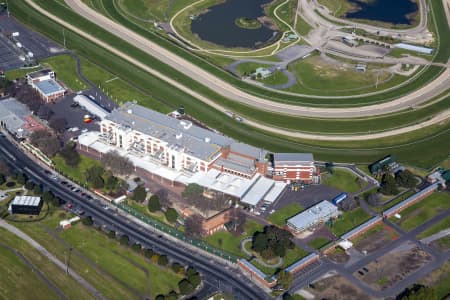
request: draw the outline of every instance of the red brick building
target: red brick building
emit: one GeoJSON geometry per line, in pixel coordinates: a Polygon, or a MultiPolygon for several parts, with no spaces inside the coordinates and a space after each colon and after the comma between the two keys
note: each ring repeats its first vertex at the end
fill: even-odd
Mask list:
{"type": "Polygon", "coordinates": [[[317,168],[314,164],[313,154],[308,153],[274,153],[273,158],[273,179],[276,180],[290,182],[317,183],[319,182],[319,172],[317,168]]]}

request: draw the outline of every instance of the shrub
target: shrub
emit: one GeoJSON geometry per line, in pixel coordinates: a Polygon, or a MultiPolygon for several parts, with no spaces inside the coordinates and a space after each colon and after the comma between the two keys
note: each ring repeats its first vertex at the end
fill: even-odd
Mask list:
{"type": "Polygon", "coordinates": [[[162,266],[166,266],[167,265],[169,261],[166,255],[161,255],[160,257],[159,255],[158,261],[158,265],[162,266]]]}
{"type": "Polygon", "coordinates": [[[129,239],[127,235],[123,235],[121,236],[119,241],[121,245],[128,245],[129,243],[129,239]]]}
{"type": "Polygon", "coordinates": [[[91,226],[93,225],[93,221],[91,217],[89,216],[82,219],[82,224],[86,226],[91,226]]]}
{"type": "Polygon", "coordinates": [[[177,220],[178,214],[174,208],[168,208],[165,213],[165,216],[168,222],[173,223],[177,220]]]}
{"type": "Polygon", "coordinates": [[[190,282],[186,279],[182,279],[178,284],[178,286],[179,290],[182,295],[186,295],[191,294],[194,290],[194,288],[190,282]]]}

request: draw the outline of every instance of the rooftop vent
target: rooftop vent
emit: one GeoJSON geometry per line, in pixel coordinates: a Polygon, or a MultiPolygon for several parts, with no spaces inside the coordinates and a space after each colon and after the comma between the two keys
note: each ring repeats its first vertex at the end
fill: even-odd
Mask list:
{"type": "Polygon", "coordinates": [[[128,114],[132,114],[132,109],[128,109],[127,112],[128,114]]]}

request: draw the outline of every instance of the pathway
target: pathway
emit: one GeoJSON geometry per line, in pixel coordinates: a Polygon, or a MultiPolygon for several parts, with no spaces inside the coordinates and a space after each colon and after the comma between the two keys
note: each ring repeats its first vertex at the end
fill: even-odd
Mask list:
{"type": "MultiPolygon", "coordinates": [[[[29,243],[30,245],[55,264],[66,273],[66,265],[54,256],[43,247],[37,242],[25,233],[3,220],[0,220],[0,227],[2,227],[29,243]]],[[[82,277],[69,267],[68,270],[68,274],[74,279],[82,286],[91,293],[91,295],[98,299],[105,299],[104,296],[82,277]]]]}

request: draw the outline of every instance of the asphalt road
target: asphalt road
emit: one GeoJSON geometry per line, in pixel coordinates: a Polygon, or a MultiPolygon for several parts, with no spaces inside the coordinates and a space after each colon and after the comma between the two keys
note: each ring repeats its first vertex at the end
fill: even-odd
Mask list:
{"type": "MultiPolygon", "coordinates": [[[[346,118],[379,115],[408,108],[412,105],[416,105],[425,101],[429,98],[439,94],[450,86],[450,71],[448,70],[428,85],[406,96],[390,102],[362,107],[340,108],[309,107],[279,103],[249,94],[218,78],[186,60],[117,23],[90,8],[79,0],[66,0],[67,4],[76,12],[97,25],[176,69],[225,97],[241,103],[261,109],[282,114],[314,117],[333,118],[346,118]]],[[[189,88],[146,66],[145,70],[155,75],[206,103],[222,111],[225,109],[215,104],[212,100],[202,96],[189,88]]],[[[50,18],[77,32],[81,31],[58,17],[45,12],[31,0],[25,0],[33,7],[50,18]]],[[[101,41],[91,36],[82,35],[101,45],[101,41]]],[[[116,54],[130,61],[123,53],[117,50],[116,54]]],[[[324,97],[315,97],[307,95],[311,98],[326,98],[324,97]]],[[[143,65],[134,63],[140,67],[143,65]]],[[[106,48],[111,48],[105,44],[106,48]]]]}
{"type": "Polygon", "coordinates": [[[140,242],[145,247],[151,247],[167,255],[173,259],[181,263],[194,266],[201,274],[204,280],[211,282],[219,282],[222,289],[233,291],[234,294],[239,294],[241,299],[271,299],[268,295],[244,276],[237,267],[233,266],[232,267],[203,254],[201,250],[194,251],[186,247],[183,242],[170,239],[170,240],[163,236],[159,232],[146,230],[141,226],[134,222],[121,216],[112,210],[107,210],[103,209],[101,204],[89,201],[78,194],[73,192],[51,179],[43,171],[43,169],[14,146],[4,137],[0,137],[0,155],[6,158],[14,167],[17,170],[25,172],[34,182],[43,184],[46,188],[51,190],[56,196],[80,206],[85,212],[87,216],[91,216],[96,223],[104,224],[111,228],[128,236],[131,240],[140,242]]]}

